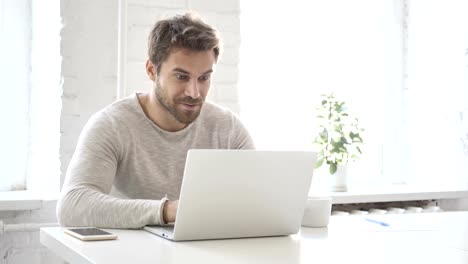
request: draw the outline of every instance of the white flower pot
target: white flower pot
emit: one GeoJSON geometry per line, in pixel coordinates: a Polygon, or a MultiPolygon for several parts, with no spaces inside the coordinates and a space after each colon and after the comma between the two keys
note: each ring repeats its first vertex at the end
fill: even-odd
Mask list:
{"type": "Polygon", "coordinates": [[[348,185],[347,181],[348,175],[348,171],[347,167],[342,165],[338,165],[337,170],[334,175],[328,175],[329,179],[329,187],[330,191],[337,192],[346,192],[348,189],[348,185]]]}
{"type": "Polygon", "coordinates": [[[314,171],[314,175],[312,181],[310,195],[316,196],[319,195],[323,195],[330,191],[335,192],[344,192],[348,190],[347,177],[348,171],[347,167],[342,165],[338,165],[337,170],[332,176],[329,172],[329,166],[325,164],[314,171]]]}

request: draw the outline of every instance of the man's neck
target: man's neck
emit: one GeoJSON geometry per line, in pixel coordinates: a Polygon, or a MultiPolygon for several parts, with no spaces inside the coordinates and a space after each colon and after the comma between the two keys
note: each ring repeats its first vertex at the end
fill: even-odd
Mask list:
{"type": "Polygon", "coordinates": [[[161,105],[159,101],[156,97],[155,93],[145,93],[143,94],[138,94],[137,98],[143,110],[147,117],[151,120],[159,127],[164,130],[171,132],[175,132],[184,129],[187,125],[179,122],[161,105]]]}

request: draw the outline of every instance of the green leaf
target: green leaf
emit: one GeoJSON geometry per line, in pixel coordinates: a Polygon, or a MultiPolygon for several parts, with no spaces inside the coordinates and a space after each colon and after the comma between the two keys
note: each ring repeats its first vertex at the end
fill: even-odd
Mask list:
{"type": "Polygon", "coordinates": [[[331,163],[330,166],[329,170],[330,174],[334,175],[333,174],[337,171],[337,164],[335,163],[331,163]]]}
{"type": "Polygon", "coordinates": [[[324,162],[324,158],[322,157],[318,159],[317,160],[315,166],[315,168],[320,168],[318,167],[322,166],[323,162],[324,162]]]}
{"type": "Polygon", "coordinates": [[[342,108],[342,106],[338,103],[335,102],[334,106],[334,110],[338,112],[340,112],[342,108]]]}
{"type": "Polygon", "coordinates": [[[348,143],[347,139],[346,138],[342,136],[340,141],[343,145],[348,143]]]}
{"type": "Polygon", "coordinates": [[[361,155],[362,153],[362,151],[361,150],[357,145],[356,148],[361,155]]]}
{"type": "Polygon", "coordinates": [[[343,147],[343,143],[340,141],[337,142],[333,140],[330,142],[333,147],[337,149],[339,149],[343,147]]]}
{"type": "Polygon", "coordinates": [[[328,134],[327,130],[324,130],[320,132],[319,135],[321,139],[325,142],[329,141],[328,140],[328,134]]]}
{"type": "Polygon", "coordinates": [[[353,142],[356,142],[363,143],[362,138],[358,135],[353,138],[353,142]]]}

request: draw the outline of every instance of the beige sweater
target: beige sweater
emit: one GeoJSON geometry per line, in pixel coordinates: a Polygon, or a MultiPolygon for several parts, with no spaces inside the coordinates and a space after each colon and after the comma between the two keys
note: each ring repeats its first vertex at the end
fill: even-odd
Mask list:
{"type": "Polygon", "coordinates": [[[161,129],[145,115],[138,101],[136,93],[107,107],[92,116],[81,133],[75,152],[68,168],[65,181],[57,207],[57,216],[61,225],[70,226],[92,226],[114,228],[137,228],[147,225],[160,225],[160,201],[166,194],[171,201],[179,198],[187,150],[192,149],[254,149],[252,140],[245,128],[234,114],[211,103],[205,103],[199,117],[191,124],[181,131],[169,132],[161,129]]]}

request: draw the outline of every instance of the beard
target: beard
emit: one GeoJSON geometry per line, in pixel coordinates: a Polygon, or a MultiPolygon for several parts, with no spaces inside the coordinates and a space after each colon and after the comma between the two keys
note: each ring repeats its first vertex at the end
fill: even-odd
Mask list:
{"type": "Polygon", "coordinates": [[[155,91],[156,97],[164,109],[169,113],[179,122],[187,125],[191,123],[196,120],[200,113],[204,102],[204,97],[199,97],[198,99],[194,99],[188,96],[183,96],[177,97],[172,100],[169,96],[166,90],[160,83],[158,78],[156,81],[156,86],[155,91]],[[193,111],[177,108],[177,106],[183,103],[193,105],[199,105],[198,109],[193,111]]]}

